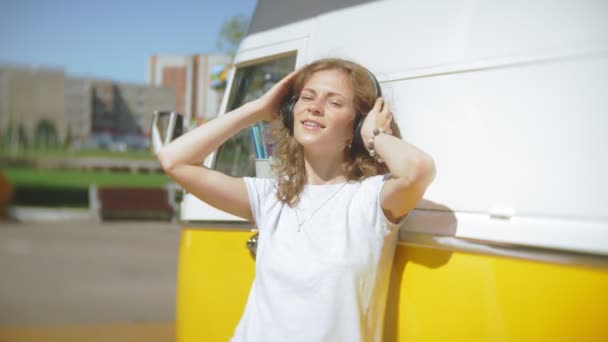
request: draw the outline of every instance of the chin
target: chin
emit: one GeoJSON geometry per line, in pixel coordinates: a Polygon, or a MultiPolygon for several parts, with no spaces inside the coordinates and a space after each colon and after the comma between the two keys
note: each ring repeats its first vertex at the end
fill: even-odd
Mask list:
{"type": "Polygon", "coordinates": [[[318,153],[327,154],[328,152],[331,156],[335,151],[333,151],[333,147],[337,146],[337,143],[332,141],[324,141],[315,137],[306,136],[304,137],[296,137],[296,142],[300,145],[306,150],[310,152],[315,151],[318,153]]]}
{"type": "Polygon", "coordinates": [[[319,139],[317,139],[310,137],[300,137],[296,136],[295,139],[296,141],[299,145],[307,147],[322,144],[322,142],[319,142],[319,139]]]}
{"type": "Polygon", "coordinates": [[[328,138],[326,137],[320,132],[315,132],[313,133],[302,130],[295,130],[294,133],[294,139],[301,145],[308,145],[312,144],[323,143],[324,138],[328,138]]]}

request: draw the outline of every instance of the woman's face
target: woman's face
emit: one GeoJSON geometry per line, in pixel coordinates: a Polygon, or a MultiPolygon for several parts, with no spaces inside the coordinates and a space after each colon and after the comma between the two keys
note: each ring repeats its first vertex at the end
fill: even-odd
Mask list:
{"type": "Polygon", "coordinates": [[[341,152],[353,138],[354,122],[356,112],[354,104],[354,91],[348,74],[340,69],[316,71],[305,84],[294,107],[294,136],[297,142],[306,148],[321,147],[326,151],[332,151],[341,152]]]}

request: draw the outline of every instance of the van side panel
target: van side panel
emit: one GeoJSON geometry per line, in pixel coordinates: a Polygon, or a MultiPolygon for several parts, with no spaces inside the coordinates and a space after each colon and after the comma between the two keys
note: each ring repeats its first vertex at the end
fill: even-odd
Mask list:
{"type": "Polygon", "coordinates": [[[204,229],[194,229],[184,228],[182,232],[177,279],[176,338],[176,342],[210,341],[227,341],[231,337],[244,309],[247,297],[254,275],[254,261],[245,245],[252,233],[248,231],[226,230],[208,228],[204,229]]]}
{"type": "MultiPolygon", "coordinates": [[[[605,319],[608,315],[608,273],[601,269],[568,266],[510,258],[418,247],[400,244],[395,253],[385,323],[385,341],[608,341],[608,331],[605,327],[605,319]]],[[[254,274],[255,263],[244,244],[253,233],[246,231],[207,228],[183,229],[180,252],[178,282],[176,342],[203,341],[226,341],[231,337],[243,311],[254,274]]]]}
{"type": "Polygon", "coordinates": [[[395,256],[385,326],[385,341],[608,341],[606,322],[608,315],[608,275],[605,270],[589,268],[568,266],[509,258],[400,245],[395,256]]]}
{"type": "Polygon", "coordinates": [[[509,207],[519,216],[606,220],[607,215],[604,203],[608,200],[608,184],[603,180],[608,172],[608,162],[604,150],[607,145],[608,109],[608,53],[604,56],[591,56],[518,65],[499,65],[480,70],[465,70],[453,73],[386,82],[383,87],[393,106],[396,118],[405,138],[429,153],[436,160],[438,175],[424,197],[448,206],[452,211],[486,213],[493,207],[509,207]]]}
{"type": "Polygon", "coordinates": [[[330,12],[315,18],[314,27],[310,31],[310,43],[306,51],[309,61],[324,57],[333,56],[354,59],[372,70],[382,83],[388,74],[405,74],[439,72],[464,64],[484,62],[491,63],[495,60],[525,58],[542,55],[561,55],[572,52],[579,53],[589,50],[605,50],[608,42],[608,2],[601,0],[579,0],[559,1],[545,0],[529,1],[523,0],[501,1],[429,1],[400,0],[396,1],[380,1],[330,12]]]}

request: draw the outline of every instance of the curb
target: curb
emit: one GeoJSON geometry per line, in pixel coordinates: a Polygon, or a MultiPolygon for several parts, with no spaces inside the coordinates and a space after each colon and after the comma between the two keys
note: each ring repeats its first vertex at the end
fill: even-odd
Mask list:
{"type": "Polygon", "coordinates": [[[62,208],[38,207],[10,206],[8,209],[8,217],[17,221],[24,222],[50,222],[73,221],[94,221],[90,211],[86,208],[82,209],[62,208]]]}

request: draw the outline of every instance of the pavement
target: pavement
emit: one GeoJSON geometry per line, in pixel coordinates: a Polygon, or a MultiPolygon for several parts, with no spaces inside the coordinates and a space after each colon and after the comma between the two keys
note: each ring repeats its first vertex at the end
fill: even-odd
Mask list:
{"type": "Polygon", "coordinates": [[[149,221],[134,221],[95,223],[87,219],[73,219],[46,221],[40,219],[20,222],[0,220],[0,341],[172,341],[174,337],[176,277],[180,230],[177,223],[149,221]]]}

